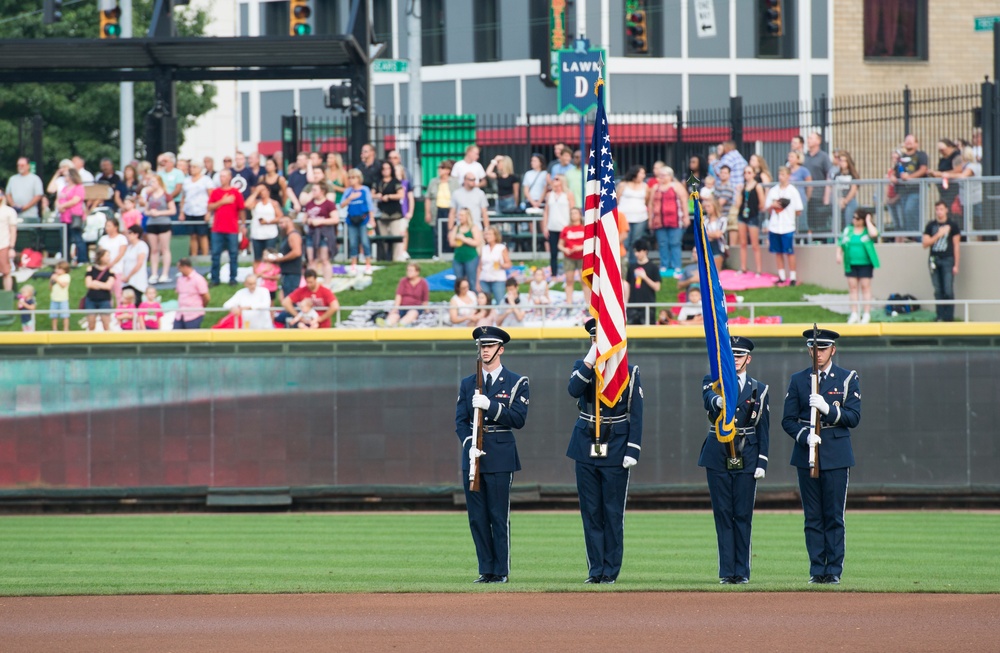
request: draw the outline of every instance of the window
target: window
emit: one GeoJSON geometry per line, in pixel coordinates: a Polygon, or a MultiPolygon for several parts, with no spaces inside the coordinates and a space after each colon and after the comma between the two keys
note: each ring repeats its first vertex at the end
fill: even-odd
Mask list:
{"type": "Polygon", "coordinates": [[[446,28],[444,6],[444,0],[423,0],[422,5],[421,27],[422,33],[422,65],[441,65],[445,63],[446,56],[445,41],[445,32],[446,28]]]}
{"type": "Polygon", "coordinates": [[[500,21],[498,0],[475,0],[473,11],[474,28],[473,32],[475,61],[479,62],[500,61],[500,21]]]}
{"type": "Polygon", "coordinates": [[[266,36],[289,35],[290,13],[290,4],[288,0],[282,0],[273,2],[264,2],[260,3],[260,36],[266,36]]]}
{"type": "Polygon", "coordinates": [[[239,35],[244,37],[249,36],[249,8],[248,3],[244,2],[239,4],[239,22],[240,28],[239,35]]]}
{"type": "Polygon", "coordinates": [[[372,23],[376,42],[386,44],[378,58],[393,58],[392,17],[391,0],[373,0],[372,7],[372,23]]]}
{"type": "Polygon", "coordinates": [[[908,59],[922,61],[927,59],[927,0],[864,0],[864,55],[866,59],[908,59]]]}

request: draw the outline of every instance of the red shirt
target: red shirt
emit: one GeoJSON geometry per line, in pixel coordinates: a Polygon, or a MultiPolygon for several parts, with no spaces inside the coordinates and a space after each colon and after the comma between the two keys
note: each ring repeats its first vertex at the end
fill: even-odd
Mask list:
{"type": "Polygon", "coordinates": [[[583,260],[583,251],[582,249],[585,237],[585,228],[582,224],[577,226],[571,225],[564,228],[560,234],[560,238],[563,242],[566,248],[573,252],[567,256],[571,259],[578,260],[583,260]],[[578,251],[572,251],[575,247],[582,248],[578,251]]]}
{"type": "Polygon", "coordinates": [[[231,195],[234,199],[233,203],[223,205],[214,210],[214,218],[212,224],[212,231],[216,233],[235,234],[239,232],[240,223],[239,218],[239,212],[245,208],[243,196],[238,189],[231,187],[227,189],[216,188],[211,191],[208,202],[212,204],[221,200],[227,195],[231,195]]]}
{"type": "MultiPolygon", "coordinates": [[[[324,220],[338,217],[337,207],[336,204],[326,199],[321,202],[316,202],[316,200],[312,200],[303,207],[304,212],[307,214],[310,226],[313,226],[312,219],[322,219],[324,220]]],[[[326,226],[334,226],[332,225],[323,225],[326,226]]]]}
{"type": "MultiPolygon", "coordinates": [[[[336,300],[334,293],[323,285],[317,285],[316,291],[310,291],[308,286],[302,286],[293,291],[288,297],[292,304],[296,304],[300,302],[305,298],[312,298],[315,310],[322,315],[336,300]]],[[[319,323],[319,328],[331,328],[331,319],[327,318],[319,323]]]]}
{"type": "Polygon", "coordinates": [[[401,297],[401,306],[420,306],[426,304],[429,299],[429,285],[425,278],[420,278],[416,286],[412,285],[407,277],[403,277],[399,282],[395,293],[401,297]]]}

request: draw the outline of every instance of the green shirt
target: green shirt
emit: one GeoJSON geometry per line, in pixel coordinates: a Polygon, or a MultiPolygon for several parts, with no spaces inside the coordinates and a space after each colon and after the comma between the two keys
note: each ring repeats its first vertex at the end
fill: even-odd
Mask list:
{"type": "MultiPolygon", "coordinates": [[[[476,247],[464,243],[454,249],[454,261],[462,263],[470,262],[476,260],[478,257],[478,252],[476,247]]],[[[470,239],[474,236],[471,230],[461,235],[470,239]]]]}
{"type": "Polygon", "coordinates": [[[840,245],[844,253],[844,261],[845,273],[850,271],[852,266],[865,266],[870,265],[875,268],[879,268],[879,260],[872,240],[865,229],[860,233],[855,232],[853,226],[848,226],[843,231],[840,240],[840,245]]]}

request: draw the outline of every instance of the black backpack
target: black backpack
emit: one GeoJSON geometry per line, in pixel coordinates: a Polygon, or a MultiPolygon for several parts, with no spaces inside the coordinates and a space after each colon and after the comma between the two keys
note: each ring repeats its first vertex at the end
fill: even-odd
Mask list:
{"type": "Polygon", "coordinates": [[[885,308],[885,313],[891,316],[894,312],[897,314],[907,314],[920,310],[919,304],[916,304],[916,298],[909,294],[905,294],[891,293],[887,298],[889,302],[885,308]]]}

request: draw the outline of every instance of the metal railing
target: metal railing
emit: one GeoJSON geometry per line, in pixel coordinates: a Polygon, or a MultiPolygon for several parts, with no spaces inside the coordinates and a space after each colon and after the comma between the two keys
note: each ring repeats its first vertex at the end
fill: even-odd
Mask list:
{"type": "MultiPolygon", "coordinates": [[[[541,215],[525,215],[496,214],[491,211],[488,217],[490,226],[496,226],[500,229],[504,243],[508,245],[508,249],[512,260],[536,260],[540,254],[548,256],[544,248],[539,249],[539,238],[544,238],[540,231],[541,215]],[[525,246],[530,246],[530,249],[520,249],[525,246]]],[[[453,256],[453,252],[443,250],[448,231],[448,220],[440,217],[437,221],[438,234],[436,248],[438,257],[449,261],[453,256]]]]}

